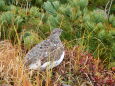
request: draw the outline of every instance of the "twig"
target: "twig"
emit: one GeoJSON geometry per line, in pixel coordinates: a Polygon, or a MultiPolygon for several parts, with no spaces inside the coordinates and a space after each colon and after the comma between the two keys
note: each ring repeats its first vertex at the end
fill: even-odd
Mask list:
{"type": "Polygon", "coordinates": [[[105,13],[107,14],[107,18],[109,18],[110,11],[113,1],[114,0],[109,0],[111,1],[108,1],[105,7],[105,13]],[[107,10],[107,8],[108,8],[108,9],[107,10]]]}
{"type": "Polygon", "coordinates": [[[111,1],[108,1],[105,7],[105,13],[107,13],[107,8],[110,2],[111,1]]]}
{"type": "Polygon", "coordinates": [[[87,74],[86,72],[85,74],[87,77],[91,85],[94,86],[91,80],[87,74]]]}
{"type": "Polygon", "coordinates": [[[110,10],[113,2],[113,0],[111,0],[110,3],[110,5],[108,9],[108,13],[107,13],[109,17],[110,10]]]}

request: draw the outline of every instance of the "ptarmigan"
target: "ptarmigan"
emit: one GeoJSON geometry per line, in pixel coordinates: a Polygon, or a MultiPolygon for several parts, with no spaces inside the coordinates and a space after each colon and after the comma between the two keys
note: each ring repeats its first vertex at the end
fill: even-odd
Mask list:
{"type": "Polygon", "coordinates": [[[29,68],[30,69],[36,70],[40,69],[41,70],[45,70],[46,68],[50,69],[55,67],[57,66],[63,61],[65,53],[64,51],[64,47],[60,39],[60,34],[61,36],[62,29],[56,28],[57,29],[53,29],[53,31],[52,31],[50,36],[45,40],[40,43],[39,43],[29,51],[26,55],[24,59],[25,59],[25,66],[29,68]]]}

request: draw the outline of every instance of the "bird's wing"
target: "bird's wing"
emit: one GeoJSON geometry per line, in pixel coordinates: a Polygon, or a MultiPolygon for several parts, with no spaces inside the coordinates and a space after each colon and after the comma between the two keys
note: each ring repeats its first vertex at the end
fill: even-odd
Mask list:
{"type": "Polygon", "coordinates": [[[49,40],[46,40],[42,42],[33,47],[31,50],[29,50],[25,57],[25,59],[30,59],[35,57],[39,57],[42,56],[42,55],[45,51],[50,45],[51,44],[47,41],[49,40]]]}

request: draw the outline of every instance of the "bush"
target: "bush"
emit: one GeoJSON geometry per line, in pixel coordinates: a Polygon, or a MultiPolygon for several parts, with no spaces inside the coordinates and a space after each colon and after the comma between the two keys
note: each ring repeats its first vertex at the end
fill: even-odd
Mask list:
{"type": "MultiPolygon", "coordinates": [[[[97,8],[90,10],[88,6],[91,6],[87,4],[93,3],[94,5],[93,1],[83,0],[67,0],[61,1],[63,0],[58,0],[52,1],[54,0],[48,0],[45,2],[42,0],[39,2],[37,3],[44,3],[39,6],[35,6],[35,2],[37,2],[37,0],[32,0],[32,2],[30,1],[27,3],[29,4],[31,3],[30,7],[27,7],[25,2],[21,1],[18,2],[18,7],[13,5],[9,5],[8,7],[9,7],[8,11],[6,12],[1,13],[0,22],[1,20],[1,27],[2,39],[7,38],[8,38],[9,34],[9,27],[10,29],[10,34],[13,42],[15,38],[13,38],[13,36],[17,38],[18,39],[20,39],[23,34],[24,36],[23,32],[28,32],[24,34],[30,34],[28,37],[23,39],[25,47],[27,46],[25,45],[30,43],[30,41],[37,40],[33,38],[36,36],[36,38],[39,33],[39,37],[44,38],[50,34],[46,32],[48,32],[54,28],[56,28],[58,27],[63,29],[64,31],[62,35],[62,39],[68,41],[72,41],[76,39],[80,41],[76,42],[75,40],[75,43],[70,43],[70,45],[74,46],[77,44],[76,43],[80,45],[85,46],[84,50],[88,50],[88,51],[93,53],[94,51],[94,56],[97,57],[99,57],[105,59],[109,58],[110,59],[112,58],[114,50],[112,47],[113,45],[114,47],[114,37],[112,32],[114,32],[113,29],[115,27],[114,14],[110,14],[109,20],[107,17],[107,14],[105,13],[103,9],[97,8]],[[20,7],[19,3],[20,4],[22,4],[23,2],[25,6],[20,7]],[[29,33],[29,31],[33,31],[33,33],[29,33]],[[33,40],[28,40],[31,38],[33,40]],[[100,51],[101,53],[99,54],[98,52],[100,51]],[[4,34],[5,32],[5,36],[4,34]]],[[[39,41],[36,41],[34,44],[33,42],[31,46],[29,45],[30,48],[39,41]]]]}

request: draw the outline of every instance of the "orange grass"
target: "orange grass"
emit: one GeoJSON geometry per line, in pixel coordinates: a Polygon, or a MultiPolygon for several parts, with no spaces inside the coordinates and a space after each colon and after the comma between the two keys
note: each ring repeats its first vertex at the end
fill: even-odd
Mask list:
{"type": "MultiPolygon", "coordinates": [[[[12,86],[10,85],[17,86],[61,86],[64,84],[69,84],[73,86],[84,86],[87,84],[89,85],[87,86],[92,86],[94,85],[89,76],[88,75],[88,73],[93,72],[90,68],[90,62],[88,65],[87,62],[90,61],[88,54],[87,56],[86,54],[88,53],[81,53],[85,51],[83,51],[83,47],[81,45],[80,47],[76,46],[72,48],[67,48],[65,49],[66,53],[64,60],[58,67],[54,68],[51,70],[41,71],[43,72],[30,70],[24,68],[24,63],[23,58],[25,54],[20,50],[18,46],[13,46],[10,41],[6,40],[0,42],[0,86],[3,85],[7,85],[12,86]],[[85,69],[86,73],[85,74],[87,76],[85,79],[83,76],[84,74],[82,74],[80,69],[85,69]],[[85,57],[81,61],[81,56],[85,57]],[[82,64],[81,66],[80,61],[82,64]],[[82,62],[83,60],[83,64],[82,62]]],[[[101,76],[103,77],[99,71],[100,60],[99,59],[97,59],[92,60],[94,63],[95,68],[96,76],[101,76]]]]}
{"type": "MultiPolygon", "coordinates": [[[[66,77],[66,75],[63,76],[63,74],[70,72],[73,72],[71,71],[70,71],[72,66],[71,62],[69,62],[68,58],[64,61],[63,62],[61,65],[56,68],[55,68],[52,70],[48,70],[41,72],[37,71],[27,70],[24,68],[23,61],[23,56],[19,56],[22,55],[23,55],[20,50],[17,46],[13,46],[10,41],[4,40],[6,41],[1,41],[0,44],[0,84],[6,84],[18,86],[44,86],[42,85],[49,86],[59,86],[59,83],[61,86],[62,81],[64,84],[66,81],[64,82],[64,77],[65,77],[69,80],[71,80],[71,74],[66,77]],[[65,65],[68,65],[67,68],[66,67],[65,65]],[[65,70],[67,69],[67,71],[65,70]]],[[[72,82],[70,81],[71,82],[67,82],[67,84],[72,82]]]]}

